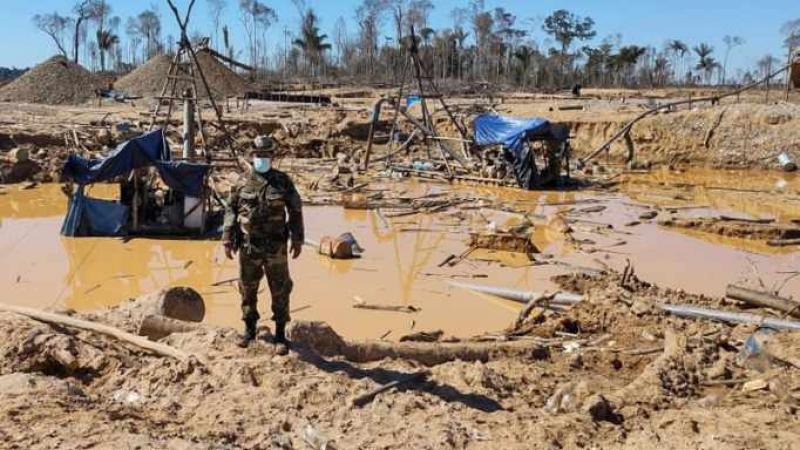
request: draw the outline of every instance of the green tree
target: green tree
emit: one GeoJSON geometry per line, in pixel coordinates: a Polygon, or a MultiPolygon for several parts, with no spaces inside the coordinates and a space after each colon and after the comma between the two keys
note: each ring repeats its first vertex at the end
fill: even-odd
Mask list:
{"type": "Polygon", "coordinates": [[[513,56],[518,65],[517,78],[517,82],[521,83],[523,90],[527,85],[528,75],[533,64],[536,52],[533,48],[527,45],[521,45],[515,49],[513,56]]]}
{"type": "Polygon", "coordinates": [[[310,67],[311,76],[317,75],[319,70],[324,63],[324,53],[332,48],[330,43],[324,42],[329,36],[320,33],[319,20],[312,8],[307,8],[302,14],[300,33],[300,37],[293,42],[295,46],[301,49],[310,67]]]}
{"type": "Polygon", "coordinates": [[[593,38],[597,35],[594,29],[595,21],[589,17],[584,18],[562,9],[554,12],[544,20],[543,29],[546,33],[550,34],[561,46],[561,52],[560,50],[562,73],[566,65],[571,44],[576,40],[588,40],[593,38]]]}
{"type": "Polygon", "coordinates": [[[669,51],[673,54],[674,62],[673,60],[674,74],[675,80],[679,81],[677,70],[682,72],[683,65],[683,61],[686,56],[689,52],[689,46],[685,43],[680,40],[675,39],[668,42],[667,47],[669,51]],[[679,68],[679,62],[681,63],[679,68]]]}
{"type": "Polygon", "coordinates": [[[109,30],[99,30],[98,28],[96,35],[97,45],[100,55],[101,71],[105,71],[105,57],[106,53],[111,51],[115,46],[119,44],[120,40],[119,36],[109,30]]]}
{"type": "Polygon", "coordinates": [[[692,48],[699,58],[698,63],[695,68],[703,72],[706,85],[709,84],[711,77],[716,69],[720,68],[720,64],[711,55],[714,51],[713,47],[706,43],[702,43],[692,48]]]}

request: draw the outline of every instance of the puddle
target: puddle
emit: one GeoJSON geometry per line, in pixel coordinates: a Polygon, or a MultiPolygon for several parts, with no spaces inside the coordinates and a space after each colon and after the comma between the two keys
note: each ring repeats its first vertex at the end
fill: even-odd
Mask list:
{"type": "MultiPolygon", "coordinates": [[[[339,207],[306,207],[307,235],[314,239],[351,230],[366,251],[362,259],[336,262],[319,255],[307,247],[300,258],[290,263],[295,285],[292,301],[295,319],[328,321],[339,333],[352,338],[377,338],[390,332],[386,339],[394,339],[413,331],[440,329],[451,335],[468,336],[505,328],[515,319],[519,305],[449,287],[447,280],[453,280],[541,291],[554,289],[548,278],[565,270],[561,265],[527,266],[525,259],[487,255],[504,263],[482,261],[485,253],[451,268],[436,267],[449,255],[464,251],[467,230],[485,225],[483,217],[502,226],[517,223],[522,216],[484,208],[473,216],[473,223],[459,223],[447,214],[409,216],[393,219],[388,229],[375,211],[351,211],[339,207]],[[369,303],[414,305],[422,312],[411,314],[352,309],[354,295],[369,303]]],[[[87,310],[110,305],[166,286],[189,285],[200,292],[207,301],[207,322],[240,327],[239,297],[234,283],[224,281],[238,277],[236,263],[225,259],[218,242],[153,239],[65,238],[58,235],[67,201],[57,185],[46,185],[24,192],[11,185],[0,198],[0,287],[4,292],[3,301],[40,308],[59,307],[87,310]]],[[[591,231],[592,224],[576,230],[575,237],[594,240],[599,251],[592,254],[577,253],[552,227],[538,226],[533,239],[542,251],[565,263],[600,268],[604,264],[619,269],[630,259],[642,279],[699,293],[721,296],[727,283],[753,277],[755,266],[768,287],[787,276],[777,273],[797,267],[796,253],[767,254],[747,245],[667,230],[650,223],[627,229],[623,224],[635,219],[642,210],[629,204],[641,194],[631,186],[631,198],[618,194],[546,192],[542,193],[484,187],[437,185],[423,189],[464,190],[482,197],[495,197],[531,212],[533,217],[546,216],[575,207],[574,201],[598,200],[608,208],[600,213],[579,216],[588,221],[613,224],[617,231],[600,234],[591,231]]],[[[778,203],[726,198],[727,192],[711,208],[760,216],[780,213],[789,218],[792,209],[778,203]]],[[[800,283],[792,279],[782,292],[787,295],[800,296],[800,283]]],[[[91,195],[113,197],[115,186],[97,186],[91,195]]],[[[268,293],[260,293],[262,315],[268,317],[268,293]]],[[[653,179],[667,182],[672,179],[652,175],[653,179]]],[[[709,195],[702,200],[713,202],[718,197],[709,195]]],[[[731,180],[711,180],[716,184],[731,180]]],[[[791,180],[791,190],[798,181],[791,180]]]]}

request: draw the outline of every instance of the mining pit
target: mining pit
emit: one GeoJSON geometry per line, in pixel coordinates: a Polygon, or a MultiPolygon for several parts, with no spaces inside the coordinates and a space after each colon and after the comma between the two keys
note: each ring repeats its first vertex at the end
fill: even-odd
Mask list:
{"type": "MultiPolygon", "coordinates": [[[[315,242],[350,231],[365,252],[355,259],[331,259],[310,243],[290,266],[295,285],[291,302],[290,353],[280,356],[270,342],[272,322],[261,321],[259,341],[245,350],[234,345],[241,328],[236,262],[226,259],[217,236],[166,236],[68,237],[60,235],[72,187],[59,182],[69,155],[99,158],[148,129],[150,99],[62,106],[0,102],[0,343],[0,440],[13,448],[304,448],[313,441],[316,448],[407,448],[792,448],[797,439],[800,401],[800,339],[796,301],[800,293],[796,233],[800,225],[800,177],[778,165],[776,154],[798,152],[800,109],[794,103],[763,104],[760,95],[659,113],[641,121],[631,133],[637,160],[625,163],[626,145],[619,140],[582,169],[571,163],[571,184],[524,191],[488,166],[449,177],[445,167],[456,160],[438,155],[406,119],[397,123],[409,147],[389,138],[393,116],[385,109],[371,126],[372,104],[391,91],[330,89],[331,106],[230,98],[221,102],[231,138],[243,148],[260,135],[271,134],[286,152],[275,166],[293,177],[303,199],[307,238],[315,242]],[[144,305],[154,294],[176,286],[194,289],[205,301],[202,323],[164,318],[156,338],[142,331],[144,305]],[[371,135],[375,139],[369,171],[359,171],[371,135]],[[751,299],[731,298],[731,286],[758,293],[751,299]]],[[[522,117],[543,116],[568,126],[575,159],[584,157],[652,103],[685,97],[686,93],[586,90],[587,100],[519,93],[492,100],[470,97],[448,99],[461,118],[484,112],[522,117]]],[[[224,198],[246,173],[226,151],[222,134],[210,130],[207,144],[215,165],[209,179],[224,198]]],[[[119,182],[87,185],[87,196],[112,200],[122,197],[119,182]]],[[[432,107],[433,120],[446,138],[459,139],[442,108],[432,107]]],[[[182,145],[177,113],[168,122],[164,136],[175,153],[182,145]]],[[[270,294],[262,288],[258,305],[266,318],[270,294]]]]}

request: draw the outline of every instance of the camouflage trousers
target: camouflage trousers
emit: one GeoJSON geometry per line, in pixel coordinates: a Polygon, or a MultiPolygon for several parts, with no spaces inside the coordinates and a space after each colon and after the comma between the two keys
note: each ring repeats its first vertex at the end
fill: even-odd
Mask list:
{"type": "Polygon", "coordinates": [[[266,251],[249,251],[244,247],[240,252],[239,257],[240,275],[239,288],[241,296],[241,307],[244,321],[260,319],[258,311],[258,292],[261,279],[266,275],[268,285],[271,293],[273,321],[285,323],[290,320],[289,309],[290,294],[294,285],[289,274],[287,250],[287,242],[271,242],[266,251]]]}

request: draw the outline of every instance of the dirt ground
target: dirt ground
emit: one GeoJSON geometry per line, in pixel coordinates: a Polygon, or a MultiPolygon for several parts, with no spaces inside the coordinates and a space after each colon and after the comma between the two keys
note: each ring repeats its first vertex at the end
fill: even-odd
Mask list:
{"type": "MultiPolygon", "coordinates": [[[[506,355],[500,346],[486,361],[452,361],[429,367],[407,360],[388,359],[357,364],[335,356],[320,356],[316,348],[299,339],[289,356],[277,356],[271,344],[262,342],[244,351],[235,346],[233,329],[211,328],[171,336],[164,341],[195,356],[187,362],[145,355],[109,338],[47,325],[11,314],[0,314],[2,368],[0,383],[1,440],[11,448],[306,448],[307,427],[324,436],[337,448],[792,448],[797,439],[800,385],[798,332],[780,334],[780,341],[764,344],[777,356],[764,363],[765,354],[742,356],[743,342],[754,332],[754,326],[731,326],[671,318],[655,311],[655,301],[720,306],[720,301],[661,288],[611,273],[597,276],[571,275],[556,280],[566,290],[583,294],[587,300],[562,315],[536,308],[521,327],[534,331],[516,343],[526,351],[506,355]],[[352,406],[351,400],[369,389],[422,370],[429,371],[427,379],[384,393],[363,407],[352,406]]],[[[94,320],[121,323],[113,310],[85,316],[94,320]]],[[[452,345],[480,345],[464,341],[458,344],[416,344],[435,354],[452,345]]],[[[315,325],[299,321],[293,330],[315,325]]]]}
{"type": "MultiPolygon", "coordinates": [[[[348,182],[330,177],[341,153],[354,164],[364,157],[372,105],[384,91],[332,90],[335,107],[254,102],[246,108],[232,100],[223,105],[228,128],[243,147],[259,134],[273,134],[287,152],[279,167],[293,175],[305,202],[310,236],[352,231],[367,250],[361,260],[333,262],[308,249],[291,268],[298,283],[293,297],[292,352],[277,355],[265,321],[258,343],[243,351],[235,345],[239,325],[234,263],[224,260],[215,241],[70,239],[57,236],[66,201],[56,182],[68,153],[98,157],[131,136],[148,129],[150,100],[72,107],[0,103],[0,283],[6,304],[33,306],[137,332],[129,299],[167,286],[188,285],[204,295],[208,313],[202,326],[160,340],[192,356],[184,360],[158,356],[110,337],[0,312],[0,439],[4,448],[337,449],[653,448],[791,449],[800,436],[800,331],[766,332],[755,326],[679,318],[662,311],[662,305],[686,305],[789,319],[791,314],[724,298],[727,284],[737,284],[795,299],[800,295],[796,245],[770,245],[797,238],[800,178],[777,170],[776,154],[800,152],[798,103],[765,100],[761,94],[726,100],[716,108],[700,105],[647,118],[632,131],[638,164],[632,169],[621,164],[626,150],[619,143],[574,177],[581,182],[568,190],[529,192],[483,184],[400,177],[391,164],[411,164],[427,153],[423,142],[415,142],[388,165],[385,140],[374,147],[374,168],[348,182]],[[521,316],[524,305],[452,286],[452,282],[583,296],[577,305],[536,304],[521,316]],[[499,231],[530,254],[483,249],[465,255],[470,238],[499,231]],[[420,310],[410,313],[364,311],[353,308],[353,298],[420,310]],[[423,374],[356,407],[352,400],[378,386],[423,374]],[[422,332],[431,342],[408,342],[404,336],[422,332]]],[[[686,95],[678,92],[588,91],[582,99],[519,93],[498,98],[454,98],[451,102],[466,119],[483,110],[521,116],[541,115],[569,124],[576,155],[586,155],[648,106],[686,95]]],[[[240,178],[229,159],[211,178],[223,193],[240,178]]],[[[392,116],[384,110],[377,135],[389,134],[392,116]]],[[[173,149],[179,148],[180,130],[172,125],[167,136],[173,149]]],[[[439,109],[434,114],[445,135],[455,137],[439,109]]],[[[114,196],[113,186],[97,186],[96,196],[114,196]]],[[[209,148],[221,148],[221,136],[209,132],[209,148]]]]}

